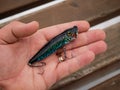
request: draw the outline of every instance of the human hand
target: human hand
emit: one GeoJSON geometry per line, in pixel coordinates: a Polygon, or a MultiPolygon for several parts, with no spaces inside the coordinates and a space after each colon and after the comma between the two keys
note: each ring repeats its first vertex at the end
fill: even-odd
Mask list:
{"type": "Polygon", "coordinates": [[[74,72],[93,61],[95,57],[95,55],[104,52],[107,48],[105,43],[103,40],[105,39],[105,35],[104,31],[100,30],[98,30],[88,31],[89,27],[89,24],[85,21],[76,21],[57,25],[41,29],[38,31],[39,26],[37,22],[33,22],[26,24],[16,21],[14,21],[2,28],[1,27],[0,34],[0,82],[0,86],[4,88],[4,90],[45,90],[50,88],[55,82],[68,75],[69,75],[74,72]],[[32,56],[41,48],[51,39],[65,30],[74,26],[76,25],[79,29],[79,33],[77,39],[66,46],[67,54],[67,56],[70,56],[72,52],[74,57],[70,59],[60,63],[58,62],[58,58],[55,53],[51,55],[42,61],[46,63],[46,65],[44,68],[44,73],[42,74],[37,74],[40,72],[40,68],[28,66],[28,63],[32,56]]]}

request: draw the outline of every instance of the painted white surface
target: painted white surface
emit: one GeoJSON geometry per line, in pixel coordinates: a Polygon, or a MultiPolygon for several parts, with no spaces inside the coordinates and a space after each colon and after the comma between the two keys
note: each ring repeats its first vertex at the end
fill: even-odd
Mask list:
{"type": "Polygon", "coordinates": [[[88,90],[93,87],[111,78],[115,76],[120,74],[120,69],[117,70],[106,75],[100,78],[96,79],[89,83],[85,85],[81,86],[77,89],[75,90],[88,90]]]}
{"type": "Polygon", "coordinates": [[[54,0],[56,1],[52,1],[50,2],[36,7],[25,11],[14,15],[12,16],[10,16],[6,18],[0,20],[0,24],[1,24],[12,21],[12,20],[16,20],[21,17],[25,17],[23,16],[28,15],[39,11],[47,8],[55,5],[61,3],[65,1],[66,0],[54,0]]]}
{"type": "Polygon", "coordinates": [[[120,15],[118,16],[103,22],[94,26],[89,29],[91,30],[100,29],[104,29],[110,26],[115,24],[120,23],[120,15]]]}
{"type": "MultiPolygon", "coordinates": [[[[30,15],[31,14],[39,11],[45,9],[54,5],[56,5],[65,1],[67,0],[55,0],[50,2],[39,6],[25,11],[14,15],[12,16],[10,16],[6,18],[0,20],[0,24],[4,24],[4,23],[19,19],[21,17],[25,17],[23,16],[30,15]]],[[[99,24],[91,27],[90,30],[99,29],[103,29],[115,24],[120,22],[120,15],[118,16],[106,21],[99,24]]]]}

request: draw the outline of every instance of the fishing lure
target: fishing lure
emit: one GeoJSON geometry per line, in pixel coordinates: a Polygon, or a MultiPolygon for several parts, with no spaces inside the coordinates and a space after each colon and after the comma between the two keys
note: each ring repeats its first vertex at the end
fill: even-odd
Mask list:
{"type": "MultiPolygon", "coordinates": [[[[33,64],[40,61],[44,59],[55,52],[60,48],[69,43],[75,39],[77,38],[78,31],[78,27],[77,26],[73,26],[75,27],[66,30],[52,39],[44,46],[42,46],[44,47],[40,49],[31,59],[28,64],[28,65],[32,66],[32,64],[33,64]]],[[[44,62],[43,64],[45,64],[44,62]]]]}

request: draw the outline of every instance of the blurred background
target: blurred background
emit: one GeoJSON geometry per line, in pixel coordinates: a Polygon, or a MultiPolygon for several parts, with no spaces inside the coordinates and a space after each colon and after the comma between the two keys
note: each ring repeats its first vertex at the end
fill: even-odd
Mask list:
{"type": "Polygon", "coordinates": [[[108,49],[106,52],[99,55],[96,58],[90,65],[88,65],[69,76],[56,83],[51,89],[52,90],[120,90],[120,0],[0,0],[0,27],[2,27],[8,23],[14,20],[18,20],[26,23],[34,20],[40,22],[40,28],[41,28],[61,23],[63,23],[78,20],[85,20],[89,21],[91,25],[91,29],[95,29],[97,28],[104,29],[107,35],[106,41],[108,45],[108,49]]]}

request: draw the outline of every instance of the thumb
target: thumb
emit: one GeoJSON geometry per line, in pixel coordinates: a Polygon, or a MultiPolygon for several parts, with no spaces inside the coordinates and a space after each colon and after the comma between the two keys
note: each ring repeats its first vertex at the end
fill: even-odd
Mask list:
{"type": "Polygon", "coordinates": [[[34,21],[27,24],[17,21],[15,21],[11,22],[11,23],[7,25],[2,28],[1,27],[0,34],[0,44],[7,44],[14,43],[20,38],[26,37],[31,35],[37,31],[39,27],[39,26],[38,22],[34,21]]]}

